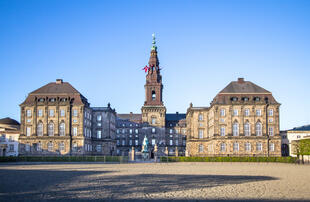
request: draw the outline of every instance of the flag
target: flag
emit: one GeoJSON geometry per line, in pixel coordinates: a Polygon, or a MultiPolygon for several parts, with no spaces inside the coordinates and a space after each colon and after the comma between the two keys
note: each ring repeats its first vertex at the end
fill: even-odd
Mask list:
{"type": "Polygon", "coordinates": [[[146,65],[142,70],[146,71],[145,72],[145,74],[148,70],[150,68],[146,65]]]}

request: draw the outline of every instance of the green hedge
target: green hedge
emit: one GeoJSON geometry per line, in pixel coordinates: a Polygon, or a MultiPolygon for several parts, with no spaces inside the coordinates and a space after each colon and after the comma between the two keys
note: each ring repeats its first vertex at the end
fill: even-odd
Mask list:
{"type": "Polygon", "coordinates": [[[16,157],[0,157],[0,162],[128,162],[128,157],[122,156],[20,156],[16,157]]]}
{"type": "Polygon", "coordinates": [[[293,157],[160,157],[160,161],[163,162],[210,162],[272,162],[291,163],[295,163],[297,162],[297,158],[293,157]]]}

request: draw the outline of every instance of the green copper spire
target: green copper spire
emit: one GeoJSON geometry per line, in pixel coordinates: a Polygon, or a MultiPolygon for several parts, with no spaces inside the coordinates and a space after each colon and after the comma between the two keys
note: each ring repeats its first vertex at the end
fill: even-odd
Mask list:
{"type": "Polygon", "coordinates": [[[153,50],[157,51],[157,48],[155,38],[155,33],[152,34],[153,41],[152,42],[152,46],[151,50],[153,50]]]}

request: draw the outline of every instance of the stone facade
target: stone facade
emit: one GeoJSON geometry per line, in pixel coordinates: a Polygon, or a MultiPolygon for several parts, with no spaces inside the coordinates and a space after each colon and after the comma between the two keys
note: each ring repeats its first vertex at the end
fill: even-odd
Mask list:
{"type": "Polygon", "coordinates": [[[281,156],[281,141],[279,129],[279,108],[280,104],[275,100],[270,92],[252,83],[240,78],[236,82],[232,82],[215,97],[211,103],[211,107],[195,107],[191,104],[187,111],[187,131],[188,135],[187,142],[187,155],[192,156],[281,156]]]}
{"type": "Polygon", "coordinates": [[[18,141],[20,133],[19,128],[20,130],[20,125],[16,120],[8,118],[0,119],[0,156],[18,156],[18,149],[19,143],[18,141]]]}

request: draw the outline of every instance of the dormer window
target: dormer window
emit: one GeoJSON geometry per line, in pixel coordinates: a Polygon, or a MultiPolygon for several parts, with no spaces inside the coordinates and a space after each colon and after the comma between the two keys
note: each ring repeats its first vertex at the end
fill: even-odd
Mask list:
{"type": "Polygon", "coordinates": [[[50,98],[49,101],[51,102],[55,102],[55,98],[50,98]]]}
{"type": "Polygon", "coordinates": [[[66,98],[62,98],[61,100],[62,102],[66,102],[68,100],[66,98]]]}
{"type": "Polygon", "coordinates": [[[156,98],[156,94],[154,90],[152,92],[152,100],[155,100],[156,98]]]}
{"type": "Polygon", "coordinates": [[[260,101],[260,97],[254,97],[254,101],[260,101]]]}
{"type": "Polygon", "coordinates": [[[245,101],[249,101],[249,98],[247,97],[243,97],[242,100],[245,101]]]}
{"type": "Polygon", "coordinates": [[[231,100],[234,101],[238,101],[238,98],[236,97],[232,97],[231,100]]]}
{"type": "Polygon", "coordinates": [[[41,98],[37,101],[41,102],[44,102],[44,98],[41,98]]]}

